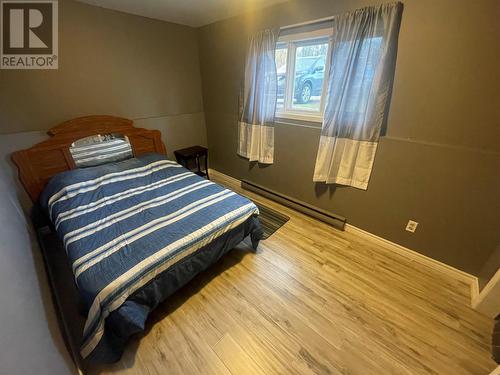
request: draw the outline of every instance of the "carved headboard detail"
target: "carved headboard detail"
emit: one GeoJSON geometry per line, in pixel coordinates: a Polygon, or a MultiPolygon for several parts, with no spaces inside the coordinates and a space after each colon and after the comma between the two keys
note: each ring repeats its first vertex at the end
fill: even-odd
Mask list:
{"type": "Polygon", "coordinates": [[[67,121],[50,129],[47,133],[52,137],[28,149],[17,151],[12,154],[12,159],[18,168],[21,182],[31,198],[35,203],[51,177],[61,172],[76,168],[69,150],[70,145],[75,141],[95,134],[117,133],[125,135],[129,138],[135,156],[152,152],[166,155],[166,150],[161,138],[161,133],[157,130],[150,130],[133,127],[133,120],[111,116],[86,116],[67,121]]]}

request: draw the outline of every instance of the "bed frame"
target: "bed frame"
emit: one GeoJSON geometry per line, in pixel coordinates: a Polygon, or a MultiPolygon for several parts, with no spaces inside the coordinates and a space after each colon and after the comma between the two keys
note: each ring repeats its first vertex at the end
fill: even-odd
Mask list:
{"type": "Polygon", "coordinates": [[[157,130],[150,130],[134,127],[132,120],[118,117],[101,115],[102,116],[89,116],[76,118],[62,123],[47,131],[51,138],[35,145],[29,149],[18,151],[12,154],[12,159],[18,168],[21,182],[33,202],[37,202],[40,194],[51,177],[63,171],[74,169],[75,165],[69,150],[70,145],[75,141],[93,135],[107,133],[118,133],[127,136],[132,146],[134,156],[152,152],[166,155],[166,149],[161,139],[161,133],[157,130]]]}
{"type": "MultiPolygon", "coordinates": [[[[133,120],[111,116],[86,116],[67,121],[50,129],[48,133],[50,138],[27,149],[12,153],[12,159],[18,168],[20,180],[33,202],[37,203],[40,194],[52,176],[64,171],[74,169],[75,165],[69,150],[70,145],[76,140],[97,134],[114,133],[122,134],[128,137],[131,144],[134,156],[152,152],[166,155],[166,149],[161,139],[161,133],[157,130],[150,130],[133,127],[133,120]]],[[[64,338],[79,374],[86,373],[93,366],[87,361],[82,359],[79,353],[79,346],[86,318],[81,314],[81,304],[78,292],[74,283],[71,269],[66,259],[64,250],[56,234],[51,228],[45,217],[40,211],[36,203],[31,216],[42,254],[54,302],[64,338]]]]}

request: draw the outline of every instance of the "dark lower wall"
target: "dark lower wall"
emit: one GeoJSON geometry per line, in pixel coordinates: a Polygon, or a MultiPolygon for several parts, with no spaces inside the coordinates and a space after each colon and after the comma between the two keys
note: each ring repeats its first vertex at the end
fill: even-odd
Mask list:
{"type": "Polygon", "coordinates": [[[275,138],[275,164],[267,167],[253,166],[236,155],[238,92],[243,75],[245,50],[248,36],[255,31],[266,27],[287,25],[320,18],[372,4],[379,4],[380,0],[362,1],[303,0],[292,1],[254,13],[209,25],[200,29],[199,37],[204,103],[212,167],[235,177],[247,179],[346,217],[351,224],[473,274],[478,275],[493,251],[500,243],[500,227],[498,223],[500,204],[500,94],[498,88],[500,50],[493,48],[500,36],[500,27],[496,16],[500,11],[498,1],[406,0],[399,42],[399,50],[393,96],[386,136],[381,139],[371,180],[367,191],[343,187],[329,187],[311,182],[319,137],[319,129],[277,124],[275,138]],[[413,235],[404,230],[409,218],[421,223],[413,235]]]}
{"type": "MultiPolygon", "coordinates": [[[[47,129],[61,122],[75,117],[92,114],[107,114],[154,121],[159,118],[166,118],[172,123],[181,115],[191,115],[203,118],[203,108],[196,29],[88,5],[71,0],[59,0],[59,70],[0,70],[0,133],[12,133],[47,129]]],[[[203,121],[198,131],[206,133],[203,121]]]]}

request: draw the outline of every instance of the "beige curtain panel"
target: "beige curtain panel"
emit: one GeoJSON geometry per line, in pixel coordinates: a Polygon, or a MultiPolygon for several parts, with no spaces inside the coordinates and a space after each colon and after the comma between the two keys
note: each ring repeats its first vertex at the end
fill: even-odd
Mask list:
{"type": "Polygon", "coordinates": [[[360,9],[352,12],[334,17],[333,24],[333,47],[331,53],[331,66],[329,71],[327,100],[313,180],[319,182],[352,186],[361,189],[367,189],[375,157],[381,129],[387,115],[394,74],[399,30],[403,8],[403,4],[398,2],[360,9]]]}

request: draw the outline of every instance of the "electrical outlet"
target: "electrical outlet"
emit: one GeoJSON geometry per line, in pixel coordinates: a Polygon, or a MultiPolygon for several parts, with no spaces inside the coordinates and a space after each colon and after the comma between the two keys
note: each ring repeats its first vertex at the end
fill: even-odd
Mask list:
{"type": "Polygon", "coordinates": [[[411,220],[409,220],[407,225],[406,227],[406,231],[413,233],[416,231],[418,224],[419,223],[411,220]]]}

